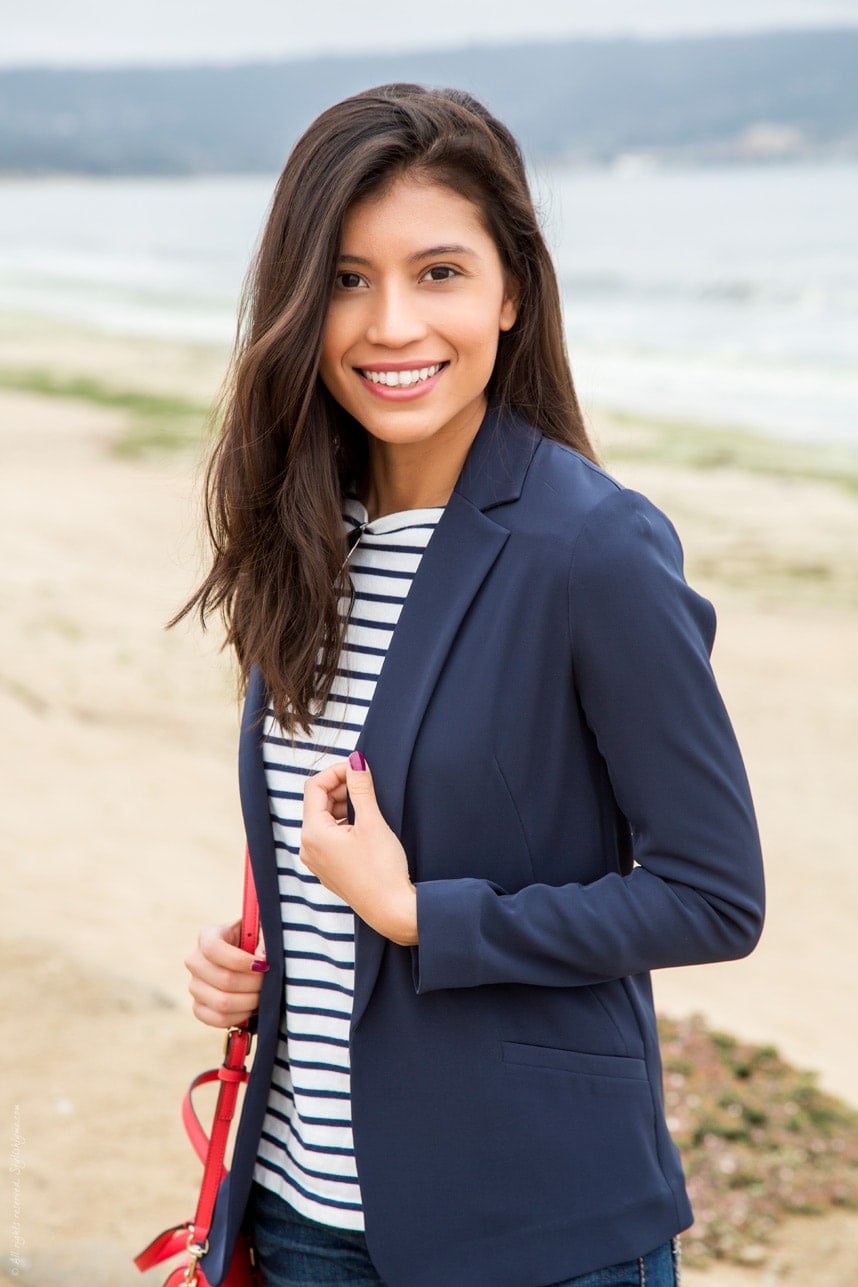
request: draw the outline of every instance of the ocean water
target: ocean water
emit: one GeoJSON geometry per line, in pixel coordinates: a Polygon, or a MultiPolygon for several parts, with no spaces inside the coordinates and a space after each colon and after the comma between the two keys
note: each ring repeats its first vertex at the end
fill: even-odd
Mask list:
{"type": "Polygon", "coordinates": [[[858,166],[842,164],[670,171],[621,167],[612,172],[551,174],[544,217],[560,271],[573,369],[585,402],[663,417],[752,428],[781,437],[858,443],[858,166]]]}
{"type": "MultiPolygon", "coordinates": [[[[574,375],[585,407],[614,409],[700,424],[749,428],[786,439],[858,443],[858,164],[830,163],[719,169],[663,169],[627,163],[608,169],[539,169],[533,177],[544,225],[559,268],[574,375]]],[[[270,200],[274,175],[150,179],[45,178],[0,180],[0,311],[63,319],[114,332],[229,343],[242,279],[270,200]]]]}

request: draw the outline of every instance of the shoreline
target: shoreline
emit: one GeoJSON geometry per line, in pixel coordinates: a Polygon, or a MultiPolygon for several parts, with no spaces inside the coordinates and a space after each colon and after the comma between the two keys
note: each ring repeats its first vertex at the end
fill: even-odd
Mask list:
{"type": "MultiPolygon", "coordinates": [[[[13,313],[0,307],[0,389],[116,406],[157,418],[206,416],[227,366],[232,346],[218,341],[119,331],[28,312],[13,313]],[[141,367],[136,360],[122,361],[122,353],[146,353],[170,358],[165,370],[147,369],[140,388],[141,367]],[[110,355],[108,379],[91,358],[97,349],[110,355]],[[47,344],[54,354],[50,368],[37,358],[47,344]],[[190,394],[177,392],[176,379],[190,380],[190,394]]],[[[653,459],[666,466],[683,466],[708,471],[729,468],[771,476],[833,483],[858,492],[858,443],[839,438],[783,437],[753,425],[627,408],[602,401],[583,402],[584,415],[598,443],[604,438],[612,457],[622,462],[653,459]]],[[[164,442],[165,449],[187,444],[164,442]]]]}
{"type": "MultiPolygon", "coordinates": [[[[55,324],[24,326],[0,317],[0,370],[42,370],[56,388],[0,388],[2,542],[0,593],[6,612],[0,691],[4,728],[2,856],[8,894],[0,906],[0,944],[16,980],[11,1004],[17,1071],[7,1082],[8,1116],[20,1113],[22,1254],[32,1263],[16,1280],[46,1287],[80,1279],[111,1287],[140,1280],[129,1257],[169,1220],[188,1214],[199,1169],[178,1123],[179,1101],[190,1076],[218,1060],[221,1040],[190,1017],[182,960],[201,923],[233,917],[239,900],[243,843],[234,770],[238,715],[232,670],[215,637],[187,625],[165,634],[163,624],[188,593],[200,568],[199,447],[189,423],[210,407],[228,358],[225,349],[101,335],[55,324]],[[181,442],[152,434],[181,420],[181,442]],[[133,429],[139,437],[132,452],[120,450],[133,429]]],[[[819,1069],[821,1085],[857,1103],[858,1038],[848,986],[858,902],[858,875],[847,846],[855,830],[854,769],[858,720],[858,493],[851,480],[805,475],[782,460],[760,459],[758,443],[732,443],[731,453],[702,461],[681,430],[598,416],[598,439],[609,469],[667,511],[683,537],[690,581],[715,602],[720,617],[714,664],[744,752],[759,813],[769,874],[769,919],[761,946],[748,961],[657,974],[658,1008],[671,1017],[701,1011],[713,1025],[755,1042],[771,1042],[796,1065],[819,1069]]],[[[841,1287],[855,1258],[837,1261],[836,1246],[858,1255],[858,1215],[789,1222],[775,1240],[767,1269],[718,1268],[685,1280],[720,1287],[760,1286],[785,1254],[794,1269],[827,1228],[828,1287],[841,1287]]]]}

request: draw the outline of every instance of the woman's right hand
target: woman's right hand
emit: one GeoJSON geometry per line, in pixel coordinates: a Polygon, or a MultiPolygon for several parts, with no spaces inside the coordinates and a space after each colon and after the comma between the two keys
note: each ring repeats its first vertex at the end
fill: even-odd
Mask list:
{"type": "Polygon", "coordinates": [[[237,921],[231,925],[214,925],[201,930],[196,947],[184,960],[191,977],[189,991],[193,999],[193,1014],[202,1022],[218,1028],[226,1028],[245,1023],[257,1008],[263,973],[268,970],[263,943],[261,939],[255,955],[238,947],[241,923],[237,921]]]}

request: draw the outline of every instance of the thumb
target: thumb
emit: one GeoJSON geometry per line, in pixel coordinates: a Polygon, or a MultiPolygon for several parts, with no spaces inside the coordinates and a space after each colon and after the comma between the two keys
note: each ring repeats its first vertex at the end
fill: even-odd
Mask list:
{"type": "Polygon", "coordinates": [[[355,751],[349,756],[346,782],[349,796],[353,806],[356,820],[369,821],[374,813],[378,815],[378,806],[376,800],[372,776],[365,759],[360,751],[355,751]]]}

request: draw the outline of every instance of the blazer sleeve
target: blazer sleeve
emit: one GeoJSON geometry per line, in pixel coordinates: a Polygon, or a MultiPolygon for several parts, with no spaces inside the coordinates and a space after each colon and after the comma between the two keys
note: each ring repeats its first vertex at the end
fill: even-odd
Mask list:
{"type": "Polygon", "coordinates": [[[594,509],[575,542],[568,582],[568,624],[574,681],[583,713],[605,762],[617,804],[631,826],[635,866],[628,875],[612,872],[588,884],[532,885],[512,894],[487,881],[467,878],[424,882],[417,886],[419,946],[412,950],[416,991],[512,982],[548,986],[582,986],[659,968],[739,958],[753,950],[762,929],[764,900],[761,852],[751,797],[741,756],[709,663],[716,621],[711,605],[687,585],[682,572],[682,549],[670,522],[642,496],[618,488],[594,509]]]}

